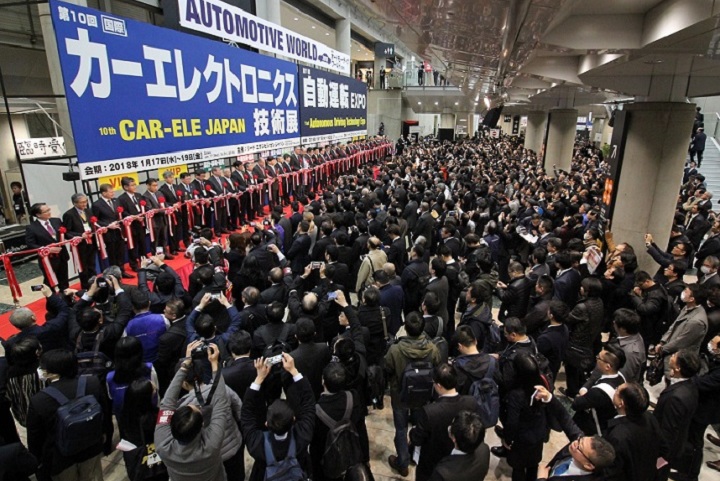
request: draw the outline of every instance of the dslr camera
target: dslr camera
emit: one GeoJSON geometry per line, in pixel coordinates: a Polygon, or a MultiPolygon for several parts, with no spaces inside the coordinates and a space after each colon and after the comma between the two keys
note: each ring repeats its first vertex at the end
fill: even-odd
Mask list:
{"type": "Polygon", "coordinates": [[[195,361],[196,360],[202,360],[207,359],[207,355],[209,347],[209,343],[203,339],[201,345],[195,348],[191,352],[191,359],[195,361]]]}

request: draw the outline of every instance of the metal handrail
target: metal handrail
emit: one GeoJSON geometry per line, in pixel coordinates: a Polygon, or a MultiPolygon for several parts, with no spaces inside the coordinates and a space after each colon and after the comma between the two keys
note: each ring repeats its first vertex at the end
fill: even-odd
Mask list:
{"type": "MultiPolygon", "coordinates": [[[[712,131],[712,137],[716,139],[718,138],[718,129],[720,129],[720,113],[716,111],[714,117],[715,125],[712,131]]],[[[707,128],[704,130],[709,131],[707,128]]]]}

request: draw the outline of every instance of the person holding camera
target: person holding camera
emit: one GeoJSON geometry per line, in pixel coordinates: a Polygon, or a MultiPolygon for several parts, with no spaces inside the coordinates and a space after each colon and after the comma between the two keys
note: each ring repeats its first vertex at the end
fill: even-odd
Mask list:
{"type": "Polygon", "coordinates": [[[221,351],[222,358],[225,359],[229,357],[226,349],[230,336],[241,328],[242,319],[236,307],[232,305],[222,292],[215,294],[209,292],[204,294],[199,303],[193,310],[186,320],[186,329],[188,342],[193,342],[200,339],[217,344],[221,351]],[[218,304],[227,310],[227,315],[230,319],[229,325],[225,331],[221,330],[216,319],[217,316],[212,316],[205,312],[208,307],[211,303],[218,304]]]}
{"type": "Polygon", "coordinates": [[[202,341],[194,341],[187,346],[186,355],[170,385],[161,404],[154,436],[156,450],[167,467],[170,478],[176,481],[194,481],[200,479],[207,481],[226,481],[226,475],[222,460],[222,449],[227,427],[231,418],[231,410],[226,391],[226,386],[222,375],[219,371],[219,347],[210,343],[207,348],[207,358],[210,363],[215,390],[221,394],[213,395],[210,401],[208,419],[204,419],[202,407],[195,405],[178,406],[178,400],[182,386],[193,363],[192,352],[202,345],[202,341]]]}

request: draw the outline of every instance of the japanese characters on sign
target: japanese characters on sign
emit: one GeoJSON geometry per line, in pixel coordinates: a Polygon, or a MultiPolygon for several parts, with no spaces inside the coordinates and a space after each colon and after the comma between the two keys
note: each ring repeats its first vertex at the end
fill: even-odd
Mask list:
{"type": "Polygon", "coordinates": [[[181,26],[226,40],[239,43],[297,60],[314,64],[346,75],[350,75],[350,56],[329,47],[321,43],[253,15],[239,8],[225,3],[220,0],[178,0],[181,26]]]}
{"type": "Polygon", "coordinates": [[[285,149],[298,144],[300,135],[297,68],[294,64],[193,36],[58,1],[52,0],[51,7],[62,71],[82,178],[88,179],[117,174],[231,157],[274,149],[285,149]]]}
{"type": "Polygon", "coordinates": [[[20,160],[26,160],[57,157],[66,155],[65,142],[63,137],[50,137],[46,138],[36,138],[16,140],[16,145],[20,160]]]}
{"type": "Polygon", "coordinates": [[[301,122],[300,131],[303,143],[313,143],[333,141],[367,134],[367,85],[354,79],[307,67],[300,67],[300,88],[301,122]]]}

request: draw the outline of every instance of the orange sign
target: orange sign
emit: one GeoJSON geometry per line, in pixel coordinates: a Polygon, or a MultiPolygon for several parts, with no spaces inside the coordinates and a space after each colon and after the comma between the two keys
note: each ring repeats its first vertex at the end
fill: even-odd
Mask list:
{"type": "Polygon", "coordinates": [[[125,177],[129,177],[133,179],[137,185],[139,181],[138,173],[132,172],[133,173],[128,173],[113,175],[112,176],[100,177],[98,180],[99,185],[104,184],[110,184],[114,190],[122,190],[121,179],[125,177]]]}

